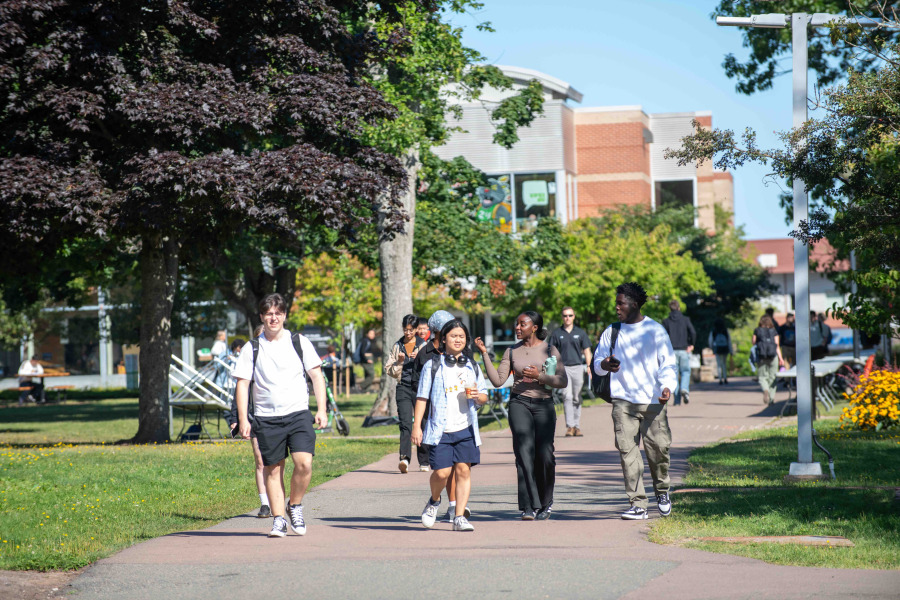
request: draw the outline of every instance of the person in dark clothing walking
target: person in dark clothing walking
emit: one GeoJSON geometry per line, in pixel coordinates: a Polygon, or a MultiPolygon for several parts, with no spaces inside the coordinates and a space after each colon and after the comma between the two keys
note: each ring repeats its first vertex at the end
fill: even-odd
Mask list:
{"type": "Polygon", "coordinates": [[[370,386],[374,383],[374,341],[376,334],[375,329],[369,329],[360,343],[359,354],[364,373],[364,378],[359,387],[361,392],[366,392],[370,386]]]}
{"type": "Polygon", "coordinates": [[[554,439],[556,423],[556,414],[552,397],[545,385],[555,388],[565,388],[568,383],[565,369],[556,368],[557,373],[552,375],[543,370],[546,360],[552,356],[561,365],[560,351],[546,342],[547,332],[543,327],[543,318],[537,312],[527,311],[518,316],[515,325],[515,335],[521,341],[505,351],[499,368],[495,368],[484,343],[479,337],[473,343],[481,353],[488,378],[496,388],[503,385],[509,376],[513,374],[513,385],[509,403],[509,424],[512,434],[518,481],[518,502],[522,520],[549,519],[552,510],[555,475],[554,439]]]}
{"type": "MultiPolygon", "coordinates": [[[[398,468],[401,473],[408,473],[411,457],[411,436],[418,381],[418,373],[416,369],[416,358],[420,350],[426,343],[416,335],[419,320],[415,315],[409,314],[402,319],[403,335],[392,347],[384,369],[385,373],[398,381],[396,395],[400,434],[400,458],[398,468]]],[[[423,446],[417,446],[417,459],[420,467],[428,465],[428,448],[423,446]]]]}
{"type": "Polygon", "coordinates": [[[789,368],[796,363],[796,327],[795,318],[793,313],[787,313],[786,319],[785,323],[777,327],[785,367],[789,368]]]}
{"type": "Polygon", "coordinates": [[[690,354],[693,350],[696,340],[696,332],[689,318],[682,314],[679,301],[674,299],[669,303],[670,315],[661,323],[668,334],[674,350],[678,372],[678,384],[674,393],[674,405],[685,404],[689,404],[689,392],[691,373],[690,354]]]}
{"type": "Polygon", "coordinates": [[[563,402],[566,425],[566,437],[572,436],[581,437],[582,433],[580,426],[580,420],[582,404],[581,392],[584,382],[585,364],[590,364],[592,358],[591,343],[585,330],[574,325],[575,313],[573,307],[565,307],[562,311],[563,325],[552,332],[548,342],[559,350],[569,383],[563,391],[563,402]]]}

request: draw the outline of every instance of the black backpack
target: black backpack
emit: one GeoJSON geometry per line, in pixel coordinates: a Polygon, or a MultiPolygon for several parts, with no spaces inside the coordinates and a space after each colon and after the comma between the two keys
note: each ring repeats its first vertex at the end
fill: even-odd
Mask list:
{"type": "MultiPolygon", "coordinates": [[[[258,337],[250,340],[252,351],[252,356],[253,370],[251,374],[250,383],[248,390],[248,417],[252,418],[255,411],[252,392],[255,369],[259,351],[259,342],[258,337]]],[[[302,333],[293,333],[291,337],[292,344],[301,361],[302,367],[306,376],[307,384],[309,381],[309,376],[305,372],[305,368],[303,352],[301,342],[302,333]]],[[[237,423],[238,417],[236,401],[236,389],[232,396],[230,410],[224,413],[224,417],[229,427],[234,423],[237,423]]],[[[232,431],[233,435],[238,428],[236,426],[232,431]]]]}
{"type": "MultiPolygon", "coordinates": [[[[607,402],[611,402],[611,394],[610,373],[603,375],[598,375],[593,366],[595,363],[599,346],[599,339],[593,355],[591,363],[592,376],[591,379],[591,389],[594,395],[602,399],[607,402]]],[[[622,323],[618,322],[612,325],[610,349],[611,356],[614,352],[621,324],[622,323]]],[[[600,336],[602,339],[602,331],[600,336]]]]}
{"type": "Polygon", "coordinates": [[[756,342],[758,360],[769,360],[777,356],[777,350],[775,339],[777,334],[775,329],[764,327],[759,327],[756,331],[757,340],[756,342]]]}

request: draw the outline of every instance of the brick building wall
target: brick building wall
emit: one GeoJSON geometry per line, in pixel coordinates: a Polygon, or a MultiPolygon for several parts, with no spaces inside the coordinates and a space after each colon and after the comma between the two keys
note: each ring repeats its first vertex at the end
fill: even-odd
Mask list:
{"type": "Polygon", "coordinates": [[[575,110],[575,136],[578,197],[578,213],[581,218],[595,216],[605,209],[621,205],[644,205],[650,208],[651,200],[650,157],[647,145],[648,117],[639,107],[609,108],[575,110]]]}

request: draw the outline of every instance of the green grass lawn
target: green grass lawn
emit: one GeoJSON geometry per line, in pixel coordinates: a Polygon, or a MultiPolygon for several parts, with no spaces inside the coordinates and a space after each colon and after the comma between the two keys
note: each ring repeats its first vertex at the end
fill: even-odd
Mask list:
{"type": "MultiPolygon", "coordinates": [[[[673,517],[657,521],[651,532],[652,541],[750,557],[778,564],[847,568],[900,569],[900,507],[893,503],[894,487],[900,487],[900,432],[864,432],[840,429],[838,420],[828,419],[815,422],[820,441],[835,457],[836,480],[785,485],[783,479],[791,462],[797,460],[796,426],[747,432],[726,443],[719,443],[696,450],[689,459],[690,470],[681,487],[721,488],[716,492],[674,494],[673,517]],[[785,535],[835,535],[847,537],[856,545],[852,548],[805,547],[793,545],[761,544],[738,545],[700,541],[700,537],[751,536],[780,536],[785,535]]],[[[828,473],[825,455],[814,448],[814,459],[822,462],[824,472],[828,473]]]]}
{"type": "MultiPolygon", "coordinates": [[[[140,541],[183,530],[199,529],[258,507],[252,453],[247,441],[132,446],[113,445],[108,443],[132,436],[137,429],[137,405],[135,400],[109,400],[96,402],[0,409],[0,569],[27,569],[42,570],[79,568],[140,541]]],[[[318,438],[312,484],[314,486],[372,462],[396,449],[396,441],[318,438]]]]}

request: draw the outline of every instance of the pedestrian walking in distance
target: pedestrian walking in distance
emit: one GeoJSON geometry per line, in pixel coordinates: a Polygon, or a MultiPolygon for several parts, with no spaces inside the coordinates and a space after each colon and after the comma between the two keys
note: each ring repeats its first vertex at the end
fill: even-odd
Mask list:
{"type": "Polygon", "coordinates": [[[582,405],[581,393],[584,383],[585,372],[590,373],[586,366],[591,364],[592,357],[591,350],[591,344],[586,331],[575,325],[575,313],[573,307],[565,307],[562,311],[563,325],[551,333],[549,340],[550,345],[558,349],[564,366],[568,381],[568,385],[563,390],[563,402],[566,425],[566,437],[572,436],[579,437],[583,435],[580,426],[580,420],[582,405]]]}
{"type": "Polygon", "coordinates": [[[732,344],[730,334],[727,329],[724,319],[720,318],[715,319],[712,330],[710,332],[708,342],[709,347],[713,349],[716,358],[717,364],[719,385],[723,385],[728,384],[727,374],[728,362],[728,358],[733,352],[732,344]]]}
{"type": "Polygon", "coordinates": [[[302,500],[310,483],[316,436],[313,426],[321,428],[327,425],[325,380],[321,370],[321,361],[312,343],[305,336],[284,330],[287,304],[280,294],[271,294],[264,297],[258,307],[264,329],[255,344],[248,342],[241,351],[234,371],[238,417],[241,436],[246,440],[255,435],[263,462],[266,491],[274,519],[270,537],[285,537],[289,523],[284,518],[285,506],[283,484],[285,460],[289,455],[294,463],[288,509],[291,530],[298,535],[305,535],[307,529],[303,514],[302,500]],[[312,383],[317,405],[315,416],[309,411],[309,391],[307,375],[312,383]],[[248,418],[248,400],[251,383],[256,414],[252,424],[248,418]]]}
{"type": "Polygon", "coordinates": [[[648,295],[639,284],[631,282],[620,285],[616,288],[615,308],[619,323],[614,355],[610,352],[613,327],[608,327],[602,334],[594,356],[594,370],[600,376],[610,373],[610,385],[615,442],[620,455],[626,490],[631,507],[621,515],[623,519],[639,520],[648,518],[648,499],[643,481],[644,466],[639,446],[643,440],[660,514],[665,517],[671,514],[671,502],[669,497],[670,481],[669,475],[671,435],[667,418],[666,405],[672,395],[671,390],[678,384],[674,353],[667,332],[659,323],[640,313],[648,295]]]}
{"type": "Polygon", "coordinates": [[[661,323],[668,334],[675,354],[676,364],[678,375],[678,380],[674,395],[674,405],[689,404],[689,393],[691,374],[690,358],[696,341],[696,332],[689,318],[681,313],[679,300],[672,300],[669,304],[670,311],[669,316],[661,323]]]}
{"type": "Polygon", "coordinates": [[[518,315],[515,325],[515,335],[519,341],[504,353],[499,368],[495,368],[488,355],[487,349],[481,338],[475,338],[475,346],[482,355],[487,376],[495,387],[501,387],[512,373],[513,385],[508,406],[510,429],[512,433],[518,484],[518,503],[522,520],[546,520],[551,516],[555,481],[555,455],[554,438],[557,418],[553,400],[547,386],[560,389],[569,385],[565,368],[558,368],[555,373],[546,372],[545,367],[551,357],[557,365],[562,364],[559,350],[546,342],[547,334],[541,315],[531,310],[518,315]]]}
{"type": "Polygon", "coordinates": [[[774,402],[776,390],[776,378],[779,366],[783,366],[784,362],[781,354],[779,338],[774,321],[770,316],[765,315],[760,318],[758,327],[754,331],[751,342],[756,346],[757,354],[757,371],[758,381],[763,393],[763,404],[770,404],[774,402]]]}
{"type": "MultiPolygon", "coordinates": [[[[398,381],[396,389],[396,399],[399,419],[400,439],[398,470],[402,473],[407,473],[410,466],[411,456],[411,436],[418,385],[418,373],[416,369],[416,356],[425,343],[417,334],[419,320],[416,315],[410,314],[402,319],[403,335],[392,347],[384,369],[385,373],[398,381]]],[[[417,461],[420,467],[428,464],[428,449],[420,445],[417,449],[417,461]]]]}
{"type": "Polygon", "coordinates": [[[487,388],[482,374],[475,363],[462,352],[470,343],[469,331],[461,321],[454,319],[444,325],[441,331],[442,354],[431,358],[422,369],[419,381],[412,440],[417,445],[426,444],[431,446],[430,461],[432,472],[430,480],[430,496],[421,515],[422,524],[428,529],[435,525],[441,500],[441,494],[452,474],[456,477],[456,510],[452,527],[454,531],[470,532],[475,530],[464,514],[471,488],[471,467],[479,463],[481,441],[478,429],[477,408],[487,402],[487,388]],[[431,405],[424,432],[422,426],[429,398],[431,405]],[[438,361],[437,369],[433,369],[434,361],[438,361]]]}

